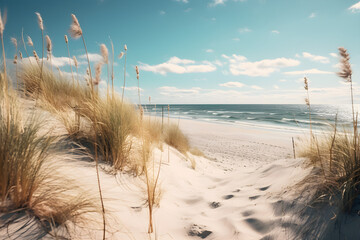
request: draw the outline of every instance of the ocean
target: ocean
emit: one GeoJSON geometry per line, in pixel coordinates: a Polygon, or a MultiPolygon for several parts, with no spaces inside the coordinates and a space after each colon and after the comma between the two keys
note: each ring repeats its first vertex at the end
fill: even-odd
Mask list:
{"type": "MultiPolygon", "coordinates": [[[[286,131],[302,131],[309,128],[309,108],[304,104],[187,104],[185,105],[170,105],[169,114],[170,118],[188,119],[217,123],[232,124],[253,127],[272,129],[276,129],[286,131]]],[[[316,130],[323,131],[327,130],[334,125],[336,116],[338,125],[347,128],[352,126],[352,116],[351,105],[312,105],[311,109],[312,127],[316,130]]],[[[165,119],[168,115],[168,105],[144,105],[146,113],[160,117],[162,116],[162,108],[165,119]]]]}

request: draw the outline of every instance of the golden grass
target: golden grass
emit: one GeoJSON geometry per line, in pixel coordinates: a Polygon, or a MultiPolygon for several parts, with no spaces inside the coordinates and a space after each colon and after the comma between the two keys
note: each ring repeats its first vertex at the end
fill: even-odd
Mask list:
{"type": "Polygon", "coordinates": [[[9,95],[9,102],[7,103],[1,97],[0,108],[0,139],[1,143],[0,148],[0,212],[16,212],[26,210],[42,222],[46,222],[58,226],[67,224],[67,222],[74,222],[79,221],[82,217],[83,213],[92,212],[97,212],[97,209],[90,199],[86,197],[83,193],[76,193],[76,187],[65,180],[61,180],[57,177],[55,168],[49,160],[55,156],[66,154],[59,149],[60,143],[60,139],[54,136],[49,132],[40,131],[43,127],[39,118],[34,115],[26,116],[22,115],[20,110],[16,103],[18,101],[15,95],[9,95]],[[9,125],[6,118],[8,109],[10,110],[10,123],[9,125]],[[9,104],[6,108],[4,104],[9,104]]]}
{"type": "Polygon", "coordinates": [[[165,142],[169,145],[175,148],[184,154],[190,150],[190,147],[189,142],[187,138],[182,132],[177,124],[172,123],[165,128],[165,134],[164,132],[165,138],[165,142]]]}

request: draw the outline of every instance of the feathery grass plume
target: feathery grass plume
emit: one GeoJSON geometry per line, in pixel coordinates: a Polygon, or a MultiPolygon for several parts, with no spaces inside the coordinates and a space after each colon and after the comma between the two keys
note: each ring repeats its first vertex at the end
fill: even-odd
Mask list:
{"type": "Polygon", "coordinates": [[[120,59],[124,56],[124,52],[121,52],[118,56],[119,60],[120,59]]]}
{"type": "Polygon", "coordinates": [[[40,64],[40,60],[35,50],[33,50],[33,54],[38,64],[39,66],[40,64]]]}
{"type": "Polygon", "coordinates": [[[94,85],[97,86],[99,85],[101,78],[101,74],[103,63],[104,62],[98,62],[95,66],[95,76],[94,85]]]}
{"type": "Polygon", "coordinates": [[[79,83],[78,74],[79,76],[78,71],[78,62],[76,56],[73,56],[73,59],[76,70],[77,75],[76,80],[77,78],[77,84],[79,88],[79,83]]]}
{"type": "Polygon", "coordinates": [[[11,40],[12,43],[17,50],[18,45],[17,40],[16,38],[12,37],[11,40]]]}
{"type": "Polygon", "coordinates": [[[354,138],[354,146],[358,145],[357,144],[358,137],[357,136],[357,125],[354,123],[356,122],[355,117],[354,105],[353,96],[352,76],[352,71],[350,61],[350,56],[346,49],[343,47],[339,47],[340,61],[341,66],[340,68],[340,72],[337,73],[337,75],[345,80],[345,82],[351,83],[350,84],[351,97],[352,111],[353,122],[354,138]]]}
{"type": "Polygon", "coordinates": [[[141,106],[140,94],[139,79],[139,70],[138,66],[135,67],[138,83],[138,92],[139,102],[139,106],[141,106]]]}
{"type": "Polygon", "coordinates": [[[70,53],[68,42],[68,38],[67,35],[64,35],[65,42],[67,47],[69,60],[69,63],[71,71],[73,83],[73,87],[75,87],[74,84],[75,86],[75,81],[73,72],[72,67],[70,53]]]}
{"type": "Polygon", "coordinates": [[[109,83],[110,79],[109,74],[109,53],[107,48],[105,44],[101,44],[100,47],[100,51],[103,58],[103,62],[107,65],[107,71],[108,75],[107,86],[107,98],[109,98],[109,83]]]}
{"type": "Polygon", "coordinates": [[[32,40],[30,36],[27,36],[27,42],[28,46],[33,47],[34,47],[33,41],[32,40]]]}
{"type": "Polygon", "coordinates": [[[305,102],[308,107],[309,111],[309,115],[310,129],[310,138],[312,142],[313,135],[312,130],[312,126],[311,111],[310,98],[309,93],[309,89],[308,80],[305,76],[304,79],[304,89],[305,89],[307,94],[307,98],[305,98],[305,102]]]}
{"type": "Polygon", "coordinates": [[[90,85],[93,93],[93,82],[91,70],[90,62],[86,45],[82,30],[78,21],[77,17],[73,14],[71,14],[72,20],[72,22],[70,26],[69,32],[72,38],[77,39],[81,37],[82,39],[86,54],[88,63],[90,81],[90,85]]]}
{"type": "MultiPolygon", "coordinates": [[[[124,52],[125,57],[124,62],[124,80],[122,92],[122,102],[124,98],[124,94],[126,79],[126,67],[127,51],[127,46],[125,43],[124,48],[124,50],[125,54],[124,52]]],[[[123,56],[121,56],[122,54],[120,53],[119,57],[121,58],[123,56]]]]}
{"type": "Polygon", "coordinates": [[[36,12],[35,13],[37,16],[38,24],[42,34],[42,52],[41,67],[41,71],[40,75],[42,79],[43,62],[44,58],[44,31],[43,20],[40,14],[41,13],[36,12]]]}
{"type": "Polygon", "coordinates": [[[21,61],[23,58],[23,56],[21,51],[19,51],[19,56],[21,61]]]}
{"type": "Polygon", "coordinates": [[[47,50],[47,57],[50,61],[51,69],[53,69],[52,60],[52,42],[49,36],[47,35],[45,36],[47,45],[46,44],[47,50]]]}
{"type": "Polygon", "coordinates": [[[17,58],[18,60],[16,53],[14,56],[13,64],[15,64],[16,66],[17,62],[17,58]]]}

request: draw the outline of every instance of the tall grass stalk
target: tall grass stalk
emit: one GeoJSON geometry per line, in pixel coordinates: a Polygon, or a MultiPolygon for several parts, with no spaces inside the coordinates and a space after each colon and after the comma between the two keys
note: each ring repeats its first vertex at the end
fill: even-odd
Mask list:
{"type": "MultiPolygon", "coordinates": [[[[124,48],[124,80],[122,92],[122,102],[124,98],[124,94],[126,83],[126,68],[127,52],[127,46],[125,43],[124,48]]],[[[122,54],[119,55],[122,56],[122,54]]]]}
{"type": "MultiPolygon", "coordinates": [[[[89,70],[90,82],[91,90],[93,98],[93,101],[95,101],[95,97],[93,83],[91,69],[88,53],[83,34],[83,32],[78,21],[78,20],[74,14],[71,14],[72,19],[72,23],[69,31],[72,37],[76,39],[80,37],[82,38],[87,58],[89,70]]],[[[96,171],[98,184],[100,201],[101,202],[103,217],[103,239],[105,240],[106,234],[106,228],[105,211],[102,194],[99,173],[97,147],[96,142],[97,142],[95,133],[94,146],[95,153],[96,171]]],[[[96,130],[97,121],[95,117],[94,122],[94,132],[96,133],[97,129],[96,130]]]]}
{"type": "Polygon", "coordinates": [[[69,62],[71,72],[73,84],[73,87],[75,87],[75,81],[73,72],[72,67],[70,53],[68,41],[68,39],[67,35],[64,35],[64,39],[67,47],[69,62]]]}
{"type": "Polygon", "coordinates": [[[13,62],[15,65],[15,70],[16,86],[17,91],[18,89],[18,84],[19,86],[18,79],[18,65],[17,58],[18,46],[17,39],[15,38],[11,38],[11,42],[13,43],[15,50],[14,60],[13,62]]]}
{"type": "Polygon", "coordinates": [[[41,13],[36,12],[35,13],[37,16],[39,28],[40,28],[42,37],[42,52],[41,67],[40,78],[42,79],[43,64],[44,60],[43,62],[44,56],[44,31],[43,20],[40,14],[41,13]]]}
{"type": "Polygon", "coordinates": [[[113,99],[115,94],[114,93],[114,46],[112,41],[110,37],[110,42],[112,51],[112,55],[110,56],[112,56],[111,67],[111,76],[112,92],[112,97],[113,99]]]}

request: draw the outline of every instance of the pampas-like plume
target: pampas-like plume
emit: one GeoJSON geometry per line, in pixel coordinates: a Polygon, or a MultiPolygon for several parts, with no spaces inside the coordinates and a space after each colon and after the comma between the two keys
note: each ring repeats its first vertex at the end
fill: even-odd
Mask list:
{"type": "Polygon", "coordinates": [[[44,29],[43,24],[43,20],[40,14],[41,13],[36,12],[35,13],[37,16],[39,28],[43,31],[44,29]]]}
{"type": "Polygon", "coordinates": [[[1,12],[0,10],[0,35],[3,35],[3,31],[4,33],[7,17],[7,13],[6,8],[2,17],[1,12]]]}
{"type": "Polygon", "coordinates": [[[40,64],[40,60],[35,50],[33,50],[33,54],[38,64],[40,64]]]}
{"type": "Polygon", "coordinates": [[[48,55],[51,55],[52,51],[52,42],[49,36],[47,35],[45,36],[46,40],[47,46],[48,55]]]}
{"type": "Polygon", "coordinates": [[[352,81],[351,77],[352,75],[352,71],[350,61],[349,63],[350,58],[349,54],[345,48],[341,47],[339,49],[339,53],[341,57],[340,61],[341,65],[340,72],[337,73],[337,75],[345,80],[345,81],[350,82],[352,81]]]}
{"type": "Polygon", "coordinates": [[[70,54],[69,46],[68,42],[68,38],[67,35],[64,35],[65,42],[67,47],[68,53],[69,63],[71,71],[72,78],[73,82],[73,89],[75,85],[74,73],[73,75],[73,73],[71,61],[70,54]]]}
{"type": "Polygon", "coordinates": [[[355,120],[354,102],[353,97],[352,76],[352,71],[350,61],[350,56],[346,49],[343,47],[339,47],[338,50],[339,50],[340,58],[340,63],[341,65],[340,72],[337,73],[337,75],[345,80],[345,81],[350,83],[351,96],[352,112],[353,120],[354,140],[354,150],[355,160],[356,158],[356,152],[357,154],[356,148],[358,140],[357,127],[357,116],[355,120]]]}
{"type": "Polygon", "coordinates": [[[19,55],[21,60],[23,59],[23,56],[21,51],[19,51],[19,55]]]}
{"type": "Polygon", "coordinates": [[[34,45],[32,40],[30,36],[27,36],[27,42],[28,46],[29,46],[33,47],[34,45]]]}
{"type": "Polygon", "coordinates": [[[66,44],[68,43],[68,39],[67,35],[64,35],[65,40],[66,44]]]}
{"type": "Polygon", "coordinates": [[[124,56],[124,52],[121,52],[118,56],[119,60],[120,59],[124,56]]]}
{"type": "Polygon", "coordinates": [[[139,106],[141,106],[140,94],[139,79],[139,69],[137,65],[136,65],[135,69],[136,71],[138,83],[138,92],[139,102],[139,106]]]}
{"type": "Polygon", "coordinates": [[[12,43],[17,50],[18,42],[17,44],[17,39],[12,37],[11,40],[12,43]]]}
{"type": "Polygon", "coordinates": [[[15,53],[13,63],[16,64],[17,64],[17,55],[15,53]]]}
{"type": "Polygon", "coordinates": [[[127,51],[127,45],[125,43],[124,48],[124,50],[127,51]]]}
{"type": "Polygon", "coordinates": [[[105,64],[108,64],[108,54],[109,56],[108,50],[105,44],[101,44],[100,47],[101,54],[103,58],[105,64]]]}
{"type": "Polygon", "coordinates": [[[74,64],[77,69],[78,66],[78,62],[76,56],[73,56],[73,58],[74,64]]]}
{"type": "Polygon", "coordinates": [[[72,37],[76,39],[81,37],[82,35],[82,30],[78,21],[77,17],[73,14],[71,14],[72,20],[72,24],[70,26],[69,32],[72,37]]]}
{"type": "Polygon", "coordinates": [[[94,85],[98,85],[100,81],[101,77],[102,66],[103,64],[104,63],[100,62],[96,64],[95,69],[95,76],[94,85]]]}

